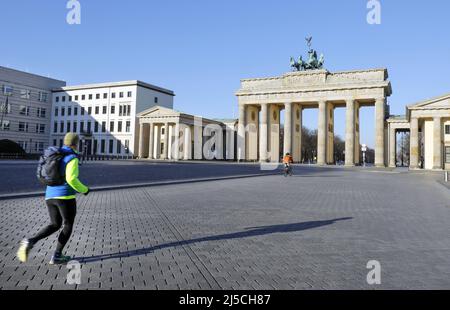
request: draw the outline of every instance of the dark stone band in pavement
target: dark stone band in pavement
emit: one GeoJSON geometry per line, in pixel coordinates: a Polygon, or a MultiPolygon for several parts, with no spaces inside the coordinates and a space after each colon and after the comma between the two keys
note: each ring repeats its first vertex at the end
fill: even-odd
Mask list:
{"type": "MultiPolygon", "coordinates": [[[[95,191],[120,190],[133,188],[150,187],[169,185],[173,185],[189,183],[194,183],[214,181],[226,180],[248,178],[277,175],[281,173],[278,172],[272,172],[272,173],[241,175],[218,177],[203,178],[189,179],[173,180],[152,182],[142,183],[137,183],[123,184],[104,186],[98,186],[90,187],[90,191],[95,191]]],[[[18,193],[8,194],[4,194],[0,195],[0,200],[18,199],[25,198],[30,198],[39,197],[44,195],[44,191],[37,191],[39,192],[18,193]]]]}

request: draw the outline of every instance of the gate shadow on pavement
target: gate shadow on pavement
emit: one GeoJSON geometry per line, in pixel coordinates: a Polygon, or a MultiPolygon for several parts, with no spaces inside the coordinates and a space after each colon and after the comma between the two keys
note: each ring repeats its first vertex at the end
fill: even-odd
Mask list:
{"type": "Polygon", "coordinates": [[[90,263],[112,259],[121,258],[144,255],[151,253],[157,250],[168,248],[188,245],[196,243],[212,241],[227,240],[261,236],[278,233],[286,233],[302,231],[321,227],[331,225],[339,221],[351,220],[354,217],[348,217],[344,218],[339,218],[331,220],[315,221],[268,226],[246,228],[244,231],[192,239],[172,242],[151,247],[128,251],[109,254],[98,255],[96,256],[72,258],[81,263],[90,263]]]}

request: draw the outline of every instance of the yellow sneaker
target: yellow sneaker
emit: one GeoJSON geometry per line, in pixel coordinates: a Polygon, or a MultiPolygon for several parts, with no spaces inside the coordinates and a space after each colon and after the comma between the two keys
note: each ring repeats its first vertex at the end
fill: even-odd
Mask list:
{"type": "Polygon", "coordinates": [[[25,239],[21,241],[20,246],[17,252],[17,257],[19,261],[23,263],[27,262],[28,258],[28,255],[33,246],[32,245],[27,239],[25,239]]]}

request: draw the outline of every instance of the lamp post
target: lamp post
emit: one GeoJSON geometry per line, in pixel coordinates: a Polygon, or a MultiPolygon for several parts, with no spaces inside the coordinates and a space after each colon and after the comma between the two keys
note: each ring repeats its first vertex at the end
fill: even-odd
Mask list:
{"type": "Polygon", "coordinates": [[[366,167],[366,158],[367,146],[366,144],[362,144],[361,150],[363,154],[363,167],[366,167]]]}

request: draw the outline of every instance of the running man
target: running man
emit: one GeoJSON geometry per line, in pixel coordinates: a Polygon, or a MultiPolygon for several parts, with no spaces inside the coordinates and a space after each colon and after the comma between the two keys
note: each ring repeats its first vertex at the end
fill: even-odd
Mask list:
{"type": "Polygon", "coordinates": [[[47,186],[45,197],[50,219],[50,224],[37,233],[33,238],[25,239],[21,242],[17,255],[19,261],[23,263],[28,260],[28,256],[30,251],[38,241],[48,237],[63,228],[58,238],[56,249],[51,259],[49,264],[66,264],[71,258],[62,254],[63,249],[70,237],[72,232],[76,213],[76,192],[88,195],[90,190],[78,179],[79,171],[79,162],[77,148],[79,141],[79,136],[74,133],[67,133],[64,139],[64,145],[60,150],[64,155],[60,165],[60,171],[65,173],[65,184],[57,186],[47,186]]]}

